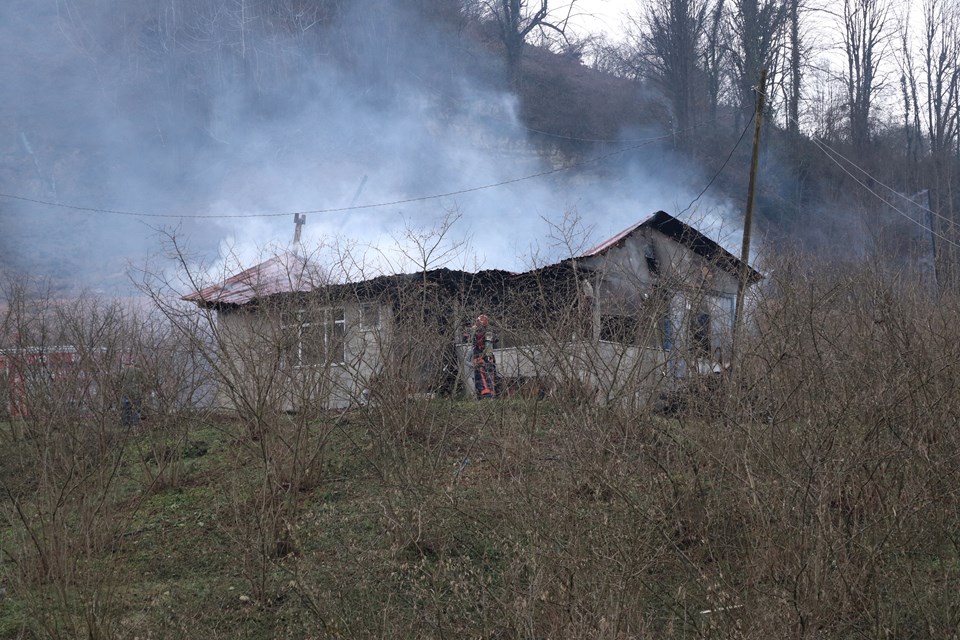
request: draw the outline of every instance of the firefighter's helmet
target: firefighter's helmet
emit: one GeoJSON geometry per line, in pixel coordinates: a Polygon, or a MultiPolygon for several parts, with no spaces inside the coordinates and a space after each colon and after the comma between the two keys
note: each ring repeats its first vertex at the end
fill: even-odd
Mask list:
{"type": "Polygon", "coordinates": [[[476,323],[478,326],[487,327],[489,324],[489,318],[484,314],[482,314],[477,317],[476,323]]]}

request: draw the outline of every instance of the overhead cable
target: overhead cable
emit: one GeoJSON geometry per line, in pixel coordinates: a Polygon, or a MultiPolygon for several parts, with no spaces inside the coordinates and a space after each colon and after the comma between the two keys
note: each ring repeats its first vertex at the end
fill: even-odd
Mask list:
{"type": "MultiPolygon", "coordinates": [[[[810,138],[816,147],[853,180],[871,194],[897,213],[922,229],[952,246],[960,248],[960,244],[950,239],[903,211],[878,193],[862,180],[851,172],[838,158],[857,170],[871,181],[877,184],[918,208],[946,222],[951,222],[948,218],[917,202],[907,195],[893,188],[878,179],[865,169],[832,147],[825,141],[818,137],[814,136],[810,138]]],[[[799,126],[799,121],[788,115],[788,119],[799,126]]]]}
{"type": "Polygon", "coordinates": [[[670,138],[672,134],[644,139],[641,143],[622,148],[591,158],[565,166],[499,182],[442,193],[408,198],[391,201],[350,206],[294,211],[241,214],[184,214],[144,212],[68,204],[0,192],[0,197],[20,201],[83,212],[108,214],[144,218],[193,219],[228,219],[286,217],[294,215],[332,213],[369,209],[441,199],[513,184],[570,170],[579,167],[599,162],[608,158],[628,152],[658,141],[670,138]]]}
{"type": "Polygon", "coordinates": [[[737,141],[732,148],[721,166],[701,192],[678,214],[678,216],[683,214],[689,210],[706,192],[713,184],[726,167],[736,150],[744,139],[746,133],[753,122],[756,114],[753,113],[740,135],[737,141]]]}
{"type": "MultiPolygon", "coordinates": [[[[853,180],[878,199],[883,202],[894,211],[925,231],[937,237],[952,246],[960,248],[960,244],[957,243],[922,223],[903,211],[879,194],[868,185],[850,171],[831,154],[819,139],[813,137],[814,144],[832,161],[853,180]]],[[[857,167],[866,175],[873,179],[866,171],[857,167]]],[[[878,184],[882,184],[878,180],[878,184]]]]}

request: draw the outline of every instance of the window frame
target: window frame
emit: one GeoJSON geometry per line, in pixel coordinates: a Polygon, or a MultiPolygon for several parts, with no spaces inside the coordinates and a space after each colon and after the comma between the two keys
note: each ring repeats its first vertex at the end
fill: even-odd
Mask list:
{"type": "Polygon", "coordinates": [[[699,311],[690,315],[689,331],[691,352],[694,357],[698,359],[712,358],[713,352],[713,329],[712,324],[713,320],[711,312],[699,311]]]}
{"type": "Polygon", "coordinates": [[[326,307],[315,310],[299,309],[295,313],[296,324],[286,324],[285,328],[296,330],[295,340],[291,350],[294,368],[316,367],[324,365],[341,366],[346,363],[346,311],[344,307],[326,307]],[[319,339],[316,348],[307,338],[316,327],[320,329],[312,335],[319,339]],[[316,355],[305,358],[305,354],[317,353],[316,355]]]}

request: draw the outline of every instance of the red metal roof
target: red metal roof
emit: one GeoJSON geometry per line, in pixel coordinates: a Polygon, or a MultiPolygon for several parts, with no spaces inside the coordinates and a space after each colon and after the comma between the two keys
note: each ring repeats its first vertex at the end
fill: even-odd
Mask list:
{"type": "Polygon", "coordinates": [[[305,259],[290,253],[283,253],[228,278],[224,281],[183,296],[183,300],[203,305],[216,305],[220,304],[237,305],[245,304],[255,299],[280,293],[308,292],[326,283],[317,267],[305,259]]]}
{"type": "Polygon", "coordinates": [[[651,216],[646,219],[633,225],[582,254],[581,258],[594,256],[602,254],[630,235],[639,228],[651,220],[654,216],[651,216]]]}

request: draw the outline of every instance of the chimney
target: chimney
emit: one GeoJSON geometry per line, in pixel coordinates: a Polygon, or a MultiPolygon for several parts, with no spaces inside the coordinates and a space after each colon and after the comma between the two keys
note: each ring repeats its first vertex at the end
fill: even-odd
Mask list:
{"type": "Polygon", "coordinates": [[[302,227],[306,221],[306,214],[294,213],[295,231],[293,243],[294,245],[293,250],[295,254],[297,253],[301,242],[301,235],[302,227]]]}

